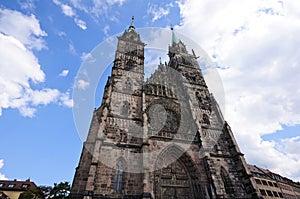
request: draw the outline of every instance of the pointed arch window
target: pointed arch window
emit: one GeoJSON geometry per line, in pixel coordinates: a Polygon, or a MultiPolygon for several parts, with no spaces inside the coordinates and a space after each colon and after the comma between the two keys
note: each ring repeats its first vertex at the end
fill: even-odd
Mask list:
{"type": "Polygon", "coordinates": [[[224,168],[225,167],[221,167],[221,177],[224,185],[225,191],[228,194],[234,194],[234,192],[233,185],[228,173],[227,172],[224,168]]]}
{"type": "Polygon", "coordinates": [[[210,120],[208,115],[207,114],[203,114],[202,118],[203,116],[202,120],[203,118],[203,123],[208,124],[206,125],[210,125],[210,120]]]}
{"type": "Polygon", "coordinates": [[[125,64],[125,70],[130,70],[136,66],[136,62],[132,60],[128,60],[125,64]]]}
{"type": "Polygon", "coordinates": [[[118,161],[117,165],[116,166],[114,181],[114,191],[119,192],[121,192],[123,187],[122,188],[123,182],[123,166],[121,161],[118,161]]]}

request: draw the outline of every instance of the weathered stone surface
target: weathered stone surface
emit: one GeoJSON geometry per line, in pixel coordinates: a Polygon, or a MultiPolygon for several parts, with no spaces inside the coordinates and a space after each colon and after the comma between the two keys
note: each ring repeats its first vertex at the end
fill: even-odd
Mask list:
{"type": "Polygon", "coordinates": [[[145,83],[144,80],[144,45],[134,27],[130,26],[119,39],[111,78],[107,81],[101,106],[95,110],[88,137],[85,143],[72,185],[71,198],[155,198],[159,199],[178,198],[256,198],[257,194],[250,180],[250,172],[246,167],[246,163],[239,149],[228,124],[224,121],[218,105],[208,89],[194,54],[189,54],[181,41],[170,46],[169,53],[170,60],[168,64],[160,64],[158,68],[145,83]]]}

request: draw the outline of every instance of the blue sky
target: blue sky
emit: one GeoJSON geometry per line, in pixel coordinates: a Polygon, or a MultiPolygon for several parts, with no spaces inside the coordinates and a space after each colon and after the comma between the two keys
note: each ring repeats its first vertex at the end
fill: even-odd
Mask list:
{"type": "MultiPolygon", "coordinates": [[[[30,178],[39,185],[51,185],[55,182],[72,180],[81,153],[82,143],[76,129],[72,111],[73,103],[72,98],[73,88],[86,89],[90,83],[75,78],[83,61],[88,59],[91,51],[99,44],[111,36],[122,32],[130,25],[131,15],[135,15],[135,26],[140,28],[149,27],[168,27],[172,24],[176,30],[191,38],[205,50],[218,67],[218,71],[223,83],[226,101],[224,115],[234,131],[235,136],[249,163],[264,167],[296,180],[300,180],[300,155],[297,150],[300,146],[300,71],[299,62],[300,58],[299,21],[300,17],[298,1],[256,0],[206,1],[193,0],[185,1],[145,1],[123,0],[84,1],[78,0],[29,0],[25,1],[0,1],[0,57],[2,61],[0,67],[0,179],[25,179],[30,178]]],[[[95,107],[100,104],[101,91],[97,90],[97,97],[95,107]]]]}

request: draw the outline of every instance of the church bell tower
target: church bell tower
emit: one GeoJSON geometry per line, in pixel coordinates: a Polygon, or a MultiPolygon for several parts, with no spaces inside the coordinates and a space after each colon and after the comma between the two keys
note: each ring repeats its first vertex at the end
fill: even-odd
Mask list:
{"type": "Polygon", "coordinates": [[[190,53],[183,42],[177,38],[173,30],[171,31],[172,37],[168,52],[169,62],[164,64],[160,62],[155,72],[144,82],[144,48],[146,44],[142,41],[134,25],[134,17],[131,24],[118,39],[118,42],[111,74],[107,81],[105,88],[101,106],[94,111],[87,139],[84,143],[79,163],[73,181],[70,198],[128,198],[177,199],[257,198],[244,157],[238,147],[228,123],[224,120],[218,104],[208,89],[194,51],[190,53]]]}

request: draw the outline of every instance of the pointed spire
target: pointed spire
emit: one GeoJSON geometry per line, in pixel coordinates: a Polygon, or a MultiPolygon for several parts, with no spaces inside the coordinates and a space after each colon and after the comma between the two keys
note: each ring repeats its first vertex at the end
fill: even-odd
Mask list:
{"type": "Polygon", "coordinates": [[[135,30],[134,23],[134,16],[132,16],[132,21],[130,25],[128,30],[130,31],[131,30],[135,30]]]}
{"type": "Polygon", "coordinates": [[[173,43],[178,44],[179,42],[179,40],[176,36],[174,32],[174,29],[172,25],[171,24],[172,38],[172,45],[173,43]]]}

